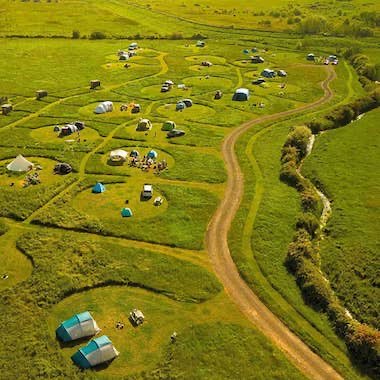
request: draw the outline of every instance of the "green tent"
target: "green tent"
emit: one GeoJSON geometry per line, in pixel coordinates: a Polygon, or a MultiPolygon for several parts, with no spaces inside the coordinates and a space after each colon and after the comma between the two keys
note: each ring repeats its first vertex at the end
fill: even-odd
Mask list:
{"type": "Polygon", "coordinates": [[[163,131],[170,131],[176,128],[176,126],[175,122],[171,121],[167,121],[163,123],[162,128],[163,131]]]}
{"type": "Polygon", "coordinates": [[[123,217],[131,217],[133,214],[130,208],[123,208],[121,211],[122,218],[123,217]]]}

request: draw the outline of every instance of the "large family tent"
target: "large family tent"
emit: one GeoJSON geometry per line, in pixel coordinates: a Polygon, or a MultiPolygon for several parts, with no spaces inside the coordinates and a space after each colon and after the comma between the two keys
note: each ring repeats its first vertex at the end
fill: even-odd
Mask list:
{"type": "Polygon", "coordinates": [[[87,369],[95,366],[109,361],[113,359],[119,355],[119,352],[116,350],[111,341],[107,336],[104,335],[100,337],[92,340],[85,346],[79,349],[71,358],[75,364],[77,364],[79,367],[87,369]]]}
{"type": "Polygon", "coordinates": [[[121,149],[116,149],[118,150],[111,151],[110,154],[110,160],[113,162],[122,162],[126,161],[127,157],[127,152],[121,149]]]}
{"type": "Polygon", "coordinates": [[[140,119],[137,125],[136,130],[139,131],[146,131],[151,129],[152,128],[152,124],[150,120],[148,119],[140,119]]]}
{"type": "Polygon", "coordinates": [[[150,150],[147,154],[147,157],[152,159],[156,159],[158,157],[158,153],[154,150],[150,150]]]}
{"type": "Polygon", "coordinates": [[[79,131],[79,128],[74,124],[67,124],[61,128],[60,131],[60,136],[67,136],[79,131]]]}
{"type": "Polygon", "coordinates": [[[95,193],[103,193],[105,191],[105,187],[102,183],[98,182],[97,182],[92,189],[92,192],[95,193]]]}
{"type": "Polygon", "coordinates": [[[129,208],[123,208],[121,211],[122,218],[123,217],[129,217],[133,216],[132,210],[129,208]]]}
{"type": "Polygon", "coordinates": [[[22,156],[23,155],[18,155],[12,162],[7,165],[7,169],[10,171],[19,172],[25,172],[31,170],[34,166],[34,164],[29,161],[22,156]]]}
{"type": "Polygon", "coordinates": [[[97,104],[99,105],[95,108],[94,113],[99,114],[105,113],[108,112],[112,112],[113,110],[113,103],[110,101],[104,101],[104,102],[97,104]]]}
{"type": "Polygon", "coordinates": [[[246,88],[240,88],[236,90],[233,96],[233,100],[238,101],[247,101],[249,98],[249,90],[246,88]]]}
{"type": "Polygon", "coordinates": [[[75,315],[69,319],[61,323],[59,327],[56,330],[56,334],[57,338],[64,342],[67,342],[81,338],[91,336],[97,334],[100,330],[96,322],[88,311],[75,315]]]}

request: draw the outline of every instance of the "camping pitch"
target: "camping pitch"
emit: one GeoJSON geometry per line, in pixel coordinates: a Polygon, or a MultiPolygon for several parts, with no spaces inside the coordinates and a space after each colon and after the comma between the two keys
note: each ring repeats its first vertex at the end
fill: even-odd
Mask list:
{"type": "Polygon", "coordinates": [[[88,311],[75,315],[69,319],[61,323],[59,327],[57,328],[56,333],[57,338],[64,342],[67,342],[89,336],[96,335],[100,330],[96,322],[88,311]]]}
{"type": "Polygon", "coordinates": [[[109,361],[113,359],[119,355],[119,352],[116,350],[111,341],[107,336],[104,335],[91,341],[84,347],[80,348],[71,358],[75,364],[84,369],[90,368],[95,366],[109,361]]]}

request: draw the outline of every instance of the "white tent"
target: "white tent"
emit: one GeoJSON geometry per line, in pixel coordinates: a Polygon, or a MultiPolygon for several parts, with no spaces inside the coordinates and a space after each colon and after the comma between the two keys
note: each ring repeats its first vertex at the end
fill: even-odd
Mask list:
{"type": "Polygon", "coordinates": [[[100,114],[113,111],[113,103],[110,101],[105,101],[97,105],[94,111],[96,114],[100,114]]]}
{"type": "Polygon", "coordinates": [[[7,169],[11,171],[20,172],[24,172],[28,171],[33,168],[34,164],[29,161],[22,156],[23,155],[18,155],[11,163],[7,165],[7,169]]]}
{"type": "Polygon", "coordinates": [[[116,162],[125,161],[127,157],[127,152],[121,149],[119,149],[110,152],[110,160],[116,162]]]}

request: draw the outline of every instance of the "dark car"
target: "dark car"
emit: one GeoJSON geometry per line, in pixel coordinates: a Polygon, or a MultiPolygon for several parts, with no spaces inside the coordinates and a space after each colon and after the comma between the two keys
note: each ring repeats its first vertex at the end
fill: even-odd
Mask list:
{"type": "Polygon", "coordinates": [[[176,129],[173,129],[167,133],[167,137],[170,138],[177,137],[185,135],[185,131],[176,129]]]}
{"type": "Polygon", "coordinates": [[[262,84],[266,82],[264,78],[259,78],[253,81],[252,82],[253,85],[258,85],[262,84]]]}

